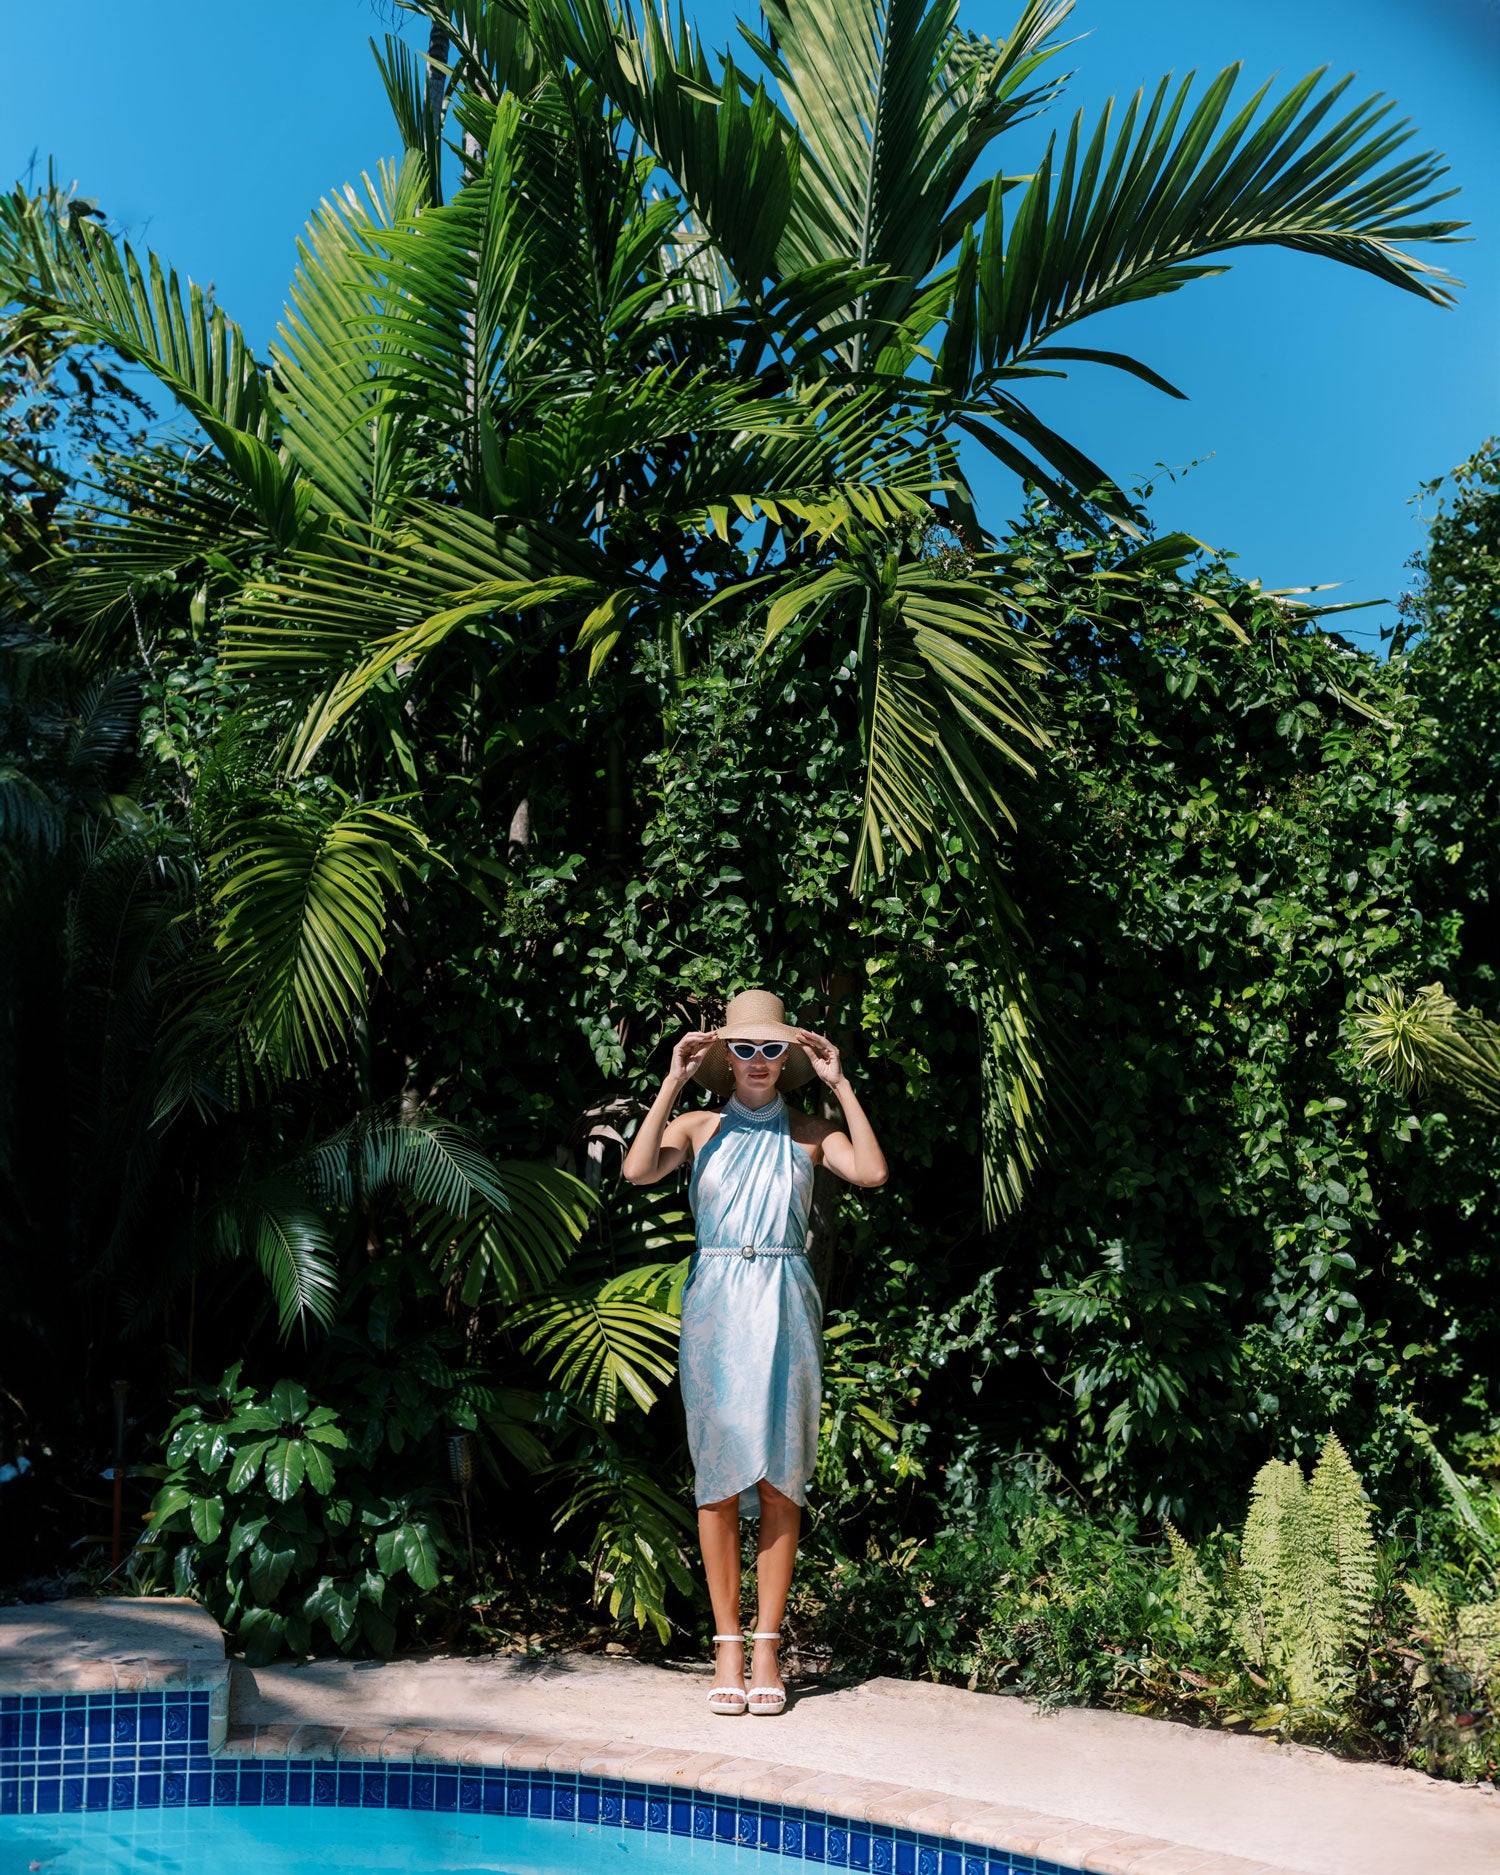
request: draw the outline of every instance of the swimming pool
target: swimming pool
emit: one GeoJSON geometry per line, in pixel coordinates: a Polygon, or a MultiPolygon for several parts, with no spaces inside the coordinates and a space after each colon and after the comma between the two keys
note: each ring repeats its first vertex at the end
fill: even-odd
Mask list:
{"type": "Polygon", "coordinates": [[[477,1875],[477,1871],[526,1870],[528,1875],[597,1875],[601,1869],[623,1875],[748,1875],[758,1852],[731,1845],[577,1825],[569,1829],[529,1818],[421,1814],[220,1808],[200,1814],[182,1809],[0,1818],[0,1870],[24,1870],[37,1866],[50,1875],[230,1875],[324,1875],[324,1870],[379,1875],[387,1871],[422,1871],[422,1875],[477,1875]]]}
{"type": "Polygon", "coordinates": [[[523,1769],[504,1764],[386,1760],[380,1756],[271,1757],[210,1750],[215,1723],[208,1690],[0,1695],[0,1875],[35,1866],[49,1875],[139,1875],[312,1874],[322,1870],[525,1871],[525,1875],[596,1875],[603,1869],[663,1875],[693,1867],[743,1875],[770,1856],[873,1875],[1082,1875],[1049,1860],[799,1807],[579,1772],[523,1769]]]}

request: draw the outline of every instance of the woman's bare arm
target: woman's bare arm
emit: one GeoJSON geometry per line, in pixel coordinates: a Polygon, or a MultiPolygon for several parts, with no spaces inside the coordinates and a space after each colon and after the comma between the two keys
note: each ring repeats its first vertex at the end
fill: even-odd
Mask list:
{"type": "Polygon", "coordinates": [[[858,1187],[877,1187],[884,1184],[888,1176],[887,1163],[867,1116],[842,1069],[838,1049],[828,1040],[809,1031],[799,1030],[799,1039],[810,1057],[818,1078],[835,1094],[843,1111],[846,1131],[831,1128],[821,1139],[822,1162],[839,1177],[858,1187]]]}
{"type": "Polygon", "coordinates": [[[674,1048],[671,1067],[652,1106],[639,1126],[623,1162],[623,1176],[634,1185],[647,1185],[657,1182],[682,1165],[694,1143],[696,1115],[670,1116],[674,1105],[713,1038],[710,1032],[689,1032],[674,1048]]]}

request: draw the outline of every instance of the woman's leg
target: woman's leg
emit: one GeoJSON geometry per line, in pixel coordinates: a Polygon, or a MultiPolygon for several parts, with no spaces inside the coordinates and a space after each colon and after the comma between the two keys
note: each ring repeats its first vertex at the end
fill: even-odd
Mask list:
{"type": "MultiPolygon", "coordinates": [[[[758,1486],[761,1512],[757,1568],[757,1606],[756,1631],[768,1634],[780,1630],[791,1581],[800,1531],[800,1506],[762,1479],[758,1486]]],[[[752,1691],[758,1688],[770,1689],[782,1686],[776,1641],[755,1641],[751,1677],[752,1691]]]]}
{"type": "MultiPolygon", "coordinates": [[[[741,1565],[738,1496],[698,1507],[699,1532],[706,1578],[710,1594],[716,1634],[740,1634],[741,1565]]],[[[737,1641],[717,1643],[715,1685],[744,1688],[743,1644],[737,1641]]]]}

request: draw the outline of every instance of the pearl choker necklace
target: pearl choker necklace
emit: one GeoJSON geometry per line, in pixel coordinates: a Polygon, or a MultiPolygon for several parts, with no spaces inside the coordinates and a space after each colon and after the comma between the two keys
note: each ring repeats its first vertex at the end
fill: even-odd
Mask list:
{"type": "Polygon", "coordinates": [[[759,1108],[751,1108],[743,1103],[735,1096],[731,1096],[727,1103],[727,1108],[732,1111],[740,1118],[753,1124],[762,1125],[776,1119],[786,1106],[783,1100],[778,1093],[772,1101],[759,1108]]]}

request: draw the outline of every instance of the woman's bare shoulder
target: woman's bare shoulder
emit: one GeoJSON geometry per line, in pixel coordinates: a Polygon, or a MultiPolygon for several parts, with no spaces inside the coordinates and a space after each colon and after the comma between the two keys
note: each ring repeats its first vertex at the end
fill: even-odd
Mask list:
{"type": "Polygon", "coordinates": [[[670,1124],[678,1143],[690,1145],[695,1151],[703,1148],[718,1130],[722,1118],[718,1109],[691,1109],[677,1115],[670,1124]]]}

